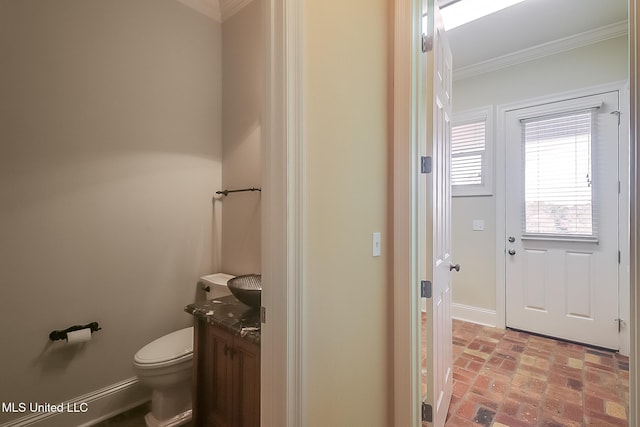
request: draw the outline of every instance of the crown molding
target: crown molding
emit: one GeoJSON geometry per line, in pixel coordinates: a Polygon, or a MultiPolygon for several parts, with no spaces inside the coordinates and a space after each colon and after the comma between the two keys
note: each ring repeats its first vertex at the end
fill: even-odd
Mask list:
{"type": "Polygon", "coordinates": [[[220,9],[219,0],[176,0],[181,3],[202,14],[205,15],[215,21],[220,23],[222,22],[220,9]]]}
{"type": "Polygon", "coordinates": [[[219,0],[221,17],[222,22],[224,22],[230,18],[250,3],[253,1],[251,0],[219,0]]]}
{"type": "Polygon", "coordinates": [[[515,52],[467,66],[454,69],[453,76],[454,80],[459,80],[498,70],[509,67],[529,61],[564,52],[581,47],[607,40],[623,36],[628,33],[628,21],[625,20],[595,29],[515,52]]]}

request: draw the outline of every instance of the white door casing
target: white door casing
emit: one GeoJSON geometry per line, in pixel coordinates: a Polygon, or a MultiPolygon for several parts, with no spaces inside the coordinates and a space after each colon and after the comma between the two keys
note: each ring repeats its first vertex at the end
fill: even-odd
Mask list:
{"type": "Polygon", "coordinates": [[[303,29],[302,0],[266,0],[263,9],[265,63],[264,74],[265,89],[263,131],[263,145],[262,224],[269,224],[262,227],[262,278],[265,285],[262,294],[262,304],[266,309],[266,320],[261,331],[261,427],[303,427],[307,424],[303,417],[303,327],[303,262],[305,250],[304,229],[305,184],[304,175],[304,142],[302,128],[302,57],[303,29]]]}
{"type": "MultiPolygon", "coordinates": [[[[451,368],[451,359],[435,354],[433,345],[429,345],[426,337],[427,333],[421,329],[422,312],[419,285],[421,280],[426,280],[425,263],[427,265],[425,233],[420,230],[426,230],[425,201],[426,176],[420,174],[420,156],[426,154],[427,107],[432,112],[433,90],[427,91],[433,80],[427,80],[427,60],[432,61],[434,54],[427,55],[421,52],[421,38],[423,10],[429,10],[427,3],[422,0],[396,0],[395,5],[394,48],[394,139],[393,143],[394,155],[393,187],[394,207],[393,223],[394,329],[394,347],[393,380],[394,394],[393,426],[418,427],[422,425],[420,413],[423,406],[421,387],[431,387],[428,397],[437,427],[443,427],[451,392],[438,393],[433,391],[436,387],[435,363],[443,363],[451,368]],[[422,365],[426,368],[430,381],[422,381],[422,365]],[[421,341],[427,343],[425,354],[429,361],[423,359],[421,341]],[[441,395],[439,405],[434,406],[436,394],[441,395]]],[[[438,343],[440,351],[445,343],[446,338],[438,343]]],[[[430,309],[428,313],[432,320],[437,318],[430,309]]],[[[428,267],[432,272],[434,263],[429,260],[428,267]]],[[[429,335],[432,344],[434,335],[432,330],[429,335]]],[[[450,373],[444,385],[450,383],[450,373]]],[[[434,6],[433,0],[429,0],[432,10],[434,6]]],[[[448,346],[450,351],[451,342],[449,338],[448,346]]],[[[429,180],[437,175],[431,174],[429,180]]]]}
{"type": "Polygon", "coordinates": [[[421,251],[419,258],[421,267],[420,276],[428,288],[421,337],[421,353],[425,358],[422,375],[423,406],[426,412],[426,418],[436,426],[444,426],[451,398],[453,385],[452,357],[451,282],[451,170],[452,55],[445,34],[437,3],[433,0],[428,0],[426,14],[423,19],[423,31],[427,37],[423,50],[429,51],[422,56],[423,110],[420,131],[420,154],[432,160],[427,161],[421,179],[419,194],[421,211],[419,216],[421,251]]]}
{"type": "MultiPolygon", "coordinates": [[[[618,205],[619,201],[618,186],[618,119],[614,111],[619,111],[619,92],[611,92],[507,111],[505,116],[506,138],[506,197],[505,201],[506,239],[504,243],[506,286],[506,324],[510,327],[613,349],[619,349],[618,319],[618,205]],[[597,236],[591,239],[567,237],[553,237],[527,233],[524,229],[524,150],[522,140],[522,120],[555,114],[586,109],[593,111],[592,168],[593,172],[591,188],[594,202],[594,224],[597,220],[597,236]]],[[[559,164],[554,169],[570,169],[559,164]]]]}

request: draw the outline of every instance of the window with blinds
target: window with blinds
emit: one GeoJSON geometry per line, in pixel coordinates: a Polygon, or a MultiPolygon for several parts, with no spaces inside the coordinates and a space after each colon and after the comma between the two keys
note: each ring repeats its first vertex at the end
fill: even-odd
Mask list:
{"type": "Polygon", "coordinates": [[[491,108],[487,107],[455,116],[451,131],[451,183],[453,196],[478,195],[491,195],[490,158],[490,144],[491,108]]]}
{"type": "Polygon", "coordinates": [[[592,122],[593,110],[588,110],[522,120],[522,129],[524,172],[524,234],[530,236],[596,238],[597,234],[592,186],[592,122]]]}

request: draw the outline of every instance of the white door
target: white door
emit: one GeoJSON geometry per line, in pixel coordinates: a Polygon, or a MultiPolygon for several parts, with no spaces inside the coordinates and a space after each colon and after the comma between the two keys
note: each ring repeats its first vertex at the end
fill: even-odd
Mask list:
{"type": "Polygon", "coordinates": [[[506,237],[505,247],[506,267],[506,323],[508,327],[612,349],[619,349],[618,310],[618,211],[619,191],[618,164],[619,118],[617,113],[619,106],[618,91],[510,111],[506,113],[506,237]]]}
{"type": "Polygon", "coordinates": [[[423,421],[431,422],[438,427],[444,426],[451,398],[453,382],[452,373],[452,339],[450,271],[451,259],[451,217],[450,162],[452,56],[445,35],[438,7],[434,0],[427,0],[427,13],[423,20],[423,30],[427,35],[427,53],[422,55],[423,83],[423,97],[426,113],[421,115],[424,121],[421,126],[421,155],[432,159],[426,163],[427,172],[421,175],[421,247],[421,278],[428,289],[424,304],[421,340],[422,353],[424,357],[422,376],[423,408],[423,421]]]}

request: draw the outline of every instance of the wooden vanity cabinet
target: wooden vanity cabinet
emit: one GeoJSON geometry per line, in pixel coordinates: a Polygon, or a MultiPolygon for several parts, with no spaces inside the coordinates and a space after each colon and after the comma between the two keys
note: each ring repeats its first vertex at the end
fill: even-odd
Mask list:
{"type": "Polygon", "coordinates": [[[232,334],[221,328],[199,321],[195,325],[194,354],[194,396],[193,415],[194,425],[198,427],[260,427],[260,346],[232,334]]]}

